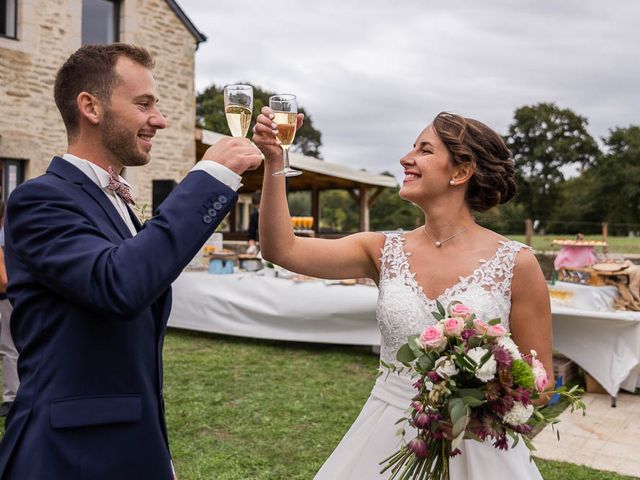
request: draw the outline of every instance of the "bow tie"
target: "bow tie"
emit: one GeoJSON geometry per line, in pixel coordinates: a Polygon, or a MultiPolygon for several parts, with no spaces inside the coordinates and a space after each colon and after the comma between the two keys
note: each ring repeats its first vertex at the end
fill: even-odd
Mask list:
{"type": "Polygon", "coordinates": [[[127,204],[136,205],[132,195],[129,187],[120,181],[119,176],[113,168],[110,165],[108,168],[109,179],[109,183],[106,187],[111,190],[122,198],[127,204]]]}

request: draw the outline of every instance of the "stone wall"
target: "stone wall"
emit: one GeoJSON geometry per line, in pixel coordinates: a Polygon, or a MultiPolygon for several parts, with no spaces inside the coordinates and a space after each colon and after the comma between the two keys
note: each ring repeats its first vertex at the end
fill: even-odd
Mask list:
{"type": "MultiPolygon", "coordinates": [[[[66,136],[63,124],[53,99],[53,85],[56,71],[69,55],[81,46],[81,14],[82,0],[24,0],[19,3],[17,40],[0,38],[0,157],[25,160],[25,178],[32,178],[44,172],[54,154],[63,154],[66,149],[66,136]]],[[[147,47],[156,57],[155,73],[161,109],[168,116],[168,128],[158,133],[153,147],[151,164],[145,167],[129,169],[125,174],[134,187],[139,204],[151,203],[151,179],[173,179],[179,181],[195,163],[195,142],[194,137],[195,115],[194,60],[196,40],[164,0],[127,0],[121,3],[120,40],[147,47]]]]}

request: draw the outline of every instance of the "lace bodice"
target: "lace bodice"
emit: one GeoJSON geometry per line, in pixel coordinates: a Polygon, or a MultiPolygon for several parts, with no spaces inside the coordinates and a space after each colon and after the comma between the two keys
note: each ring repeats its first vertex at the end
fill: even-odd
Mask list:
{"type": "Polygon", "coordinates": [[[481,259],[480,264],[473,273],[466,277],[460,277],[459,282],[448,288],[436,299],[429,299],[415,279],[415,274],[410,271],[408,257],[412,254],[404,251],[404,237],[402,233],[387,234],[381,253],[381,272],[376,313],[378,324],[381,331],[381,346],[380,359],[388,363],[395,362],[395,355],[400,346],[406,342],[408,336],[418,334],[427,326],[436,322],[431,313],[437,310],[436,300],[440,301],[445,307],[454,300],[460,301],[474,310],[479,317],[486,321],[495,318],[500,318],[508,331],[511,305],[511,282],[516,253],[526,245],[513,241],[502,241],[494,256],[487,260],[481,259]]]}

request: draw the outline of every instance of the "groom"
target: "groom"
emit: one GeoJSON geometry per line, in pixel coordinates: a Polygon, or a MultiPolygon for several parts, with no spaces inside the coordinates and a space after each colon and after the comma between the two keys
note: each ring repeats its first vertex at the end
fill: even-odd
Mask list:
{"type": "Polygon", "coordinates": [[[123,168],[148,164],[154,135],[167,124],[160,110],[152,71],[153,60],[145,49],[125,44],[82,47],[69,58],[57,74],[54,94],[68,134],[68,154],[54,158],[45,174],[18,187],[9,198],[6,225],[6,256],[10,281],[8,293],[14,307],[10,326],[18,349],[20,385],[0,446],[0,478],[7,480],[170,480],[173,476],[166,430],[162,384],[162,343],[171,306],[170,286],[236,202],[241,173],[260,164],[262,154],[246,139],[224,139],[212,147],[158,209],[155,216],[141,226],[131,209],[132,197],[125,180],[118,175],[123,168]]]}

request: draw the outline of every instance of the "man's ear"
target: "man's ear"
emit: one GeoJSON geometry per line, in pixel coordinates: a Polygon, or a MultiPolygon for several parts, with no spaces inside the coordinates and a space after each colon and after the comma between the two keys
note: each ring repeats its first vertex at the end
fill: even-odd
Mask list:
{"type": "Polygon", "coordinates": [[[93,125],[97,125],[100,121],[104,112],[102,103],[93,95],[87,92],[81,92],[76,99],[77,107],[81,117],[84,118],[93,125]]]}

